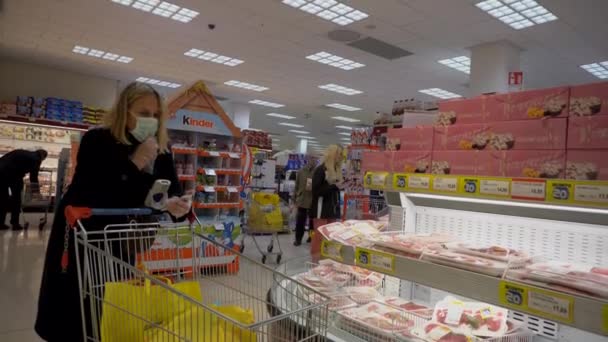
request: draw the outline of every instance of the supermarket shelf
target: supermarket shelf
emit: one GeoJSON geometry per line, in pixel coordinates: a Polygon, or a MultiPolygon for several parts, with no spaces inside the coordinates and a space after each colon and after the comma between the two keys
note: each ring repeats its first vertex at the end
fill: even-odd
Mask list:
{"type": "Polygon", "coordinates": [[[36,118],[20,116],[16,115],[10,115],[6,116],[0,116],[0,119],[4,120],[8,120],[8,122],[18,122],[26,124],[30,124],[44,126],[52,128],[63,128],[81,130],[85,131],[94,126],[82,123],[65,122],[40,118],[36,118]]]}
{"type": "Polygon", "coordinates": [[[179,175],[178,178],[179,181],[194,181],[195,179],[195,175],[179,175]]]}
{"type": "Polygon", "coordinates": [[[225,151],[198,151],[198,155],[202,157],[216,157],[225,158],[238,159],[242,158],[240,153],[225,151]]]}
{"type": "Polygon", "coordinates": [[[236,191],[231,191],[231,192],[235,193],[240,192],[242,188],[235,186],[210,186],[198,185],[196,188],[197,191],[202,192],[208,192],[206,188],[213,188],[213,192],[230,192],[230,191],[228,191],[233,189],[236,191]]]}
{"type": "Polygon", "coordinates": [[[226,208],[226,209],[231,208],[241,208],[243,203],[239,202],[219,203],[206,203],[194,202],[193,205],[194,208],[203,209],[215,209],[215,208],[219,209],[226,208]]]}
{"type": "Polygon", "coordinates": [[[447,266],[436,264],[422,260],[409,258],[384,252],[375,252],[370,249],[359,249],[359,253],[369,251],[372,256],[368,264],[363,262],[364,258],[360,258],[356,260],[357,248],[337,244],[337,248],[331,250],[340,250],[340,255],[331,258],[337,261],[351,265],[355,265],[402,279],[463,296],[469,298],[552,320],[596,334],[608,336],[608,332],[605,328],[606,310],[608,310],[608,301],[583,296],[573,295],[541,288],[522,283],[511,281],[509,283],[528,290],[557,298],[564,298],[571,301],[571,320],[567,318],[563,319],[534,310],[526,309],[516,306],[505,305],[504,299],[501,300],[501,286],[504,282],[502,279],[447,266]]]}
{"type": "Polygon", "coordinates": [[[197,152],[196,148],[184,147],[174,147],[173,146],[172,151],[174,154],[187,155],[196,155],[197,153],[197,152]]]}
{"type": "Polygon", "coordinates": [[[199,168],[198,171],[199,174],[207,174],[206,170],[212,170],[214,171],[216,175],[240,175],[242,171],[240,170],[242,169],[232,169],[204,168],[199,168]]]}

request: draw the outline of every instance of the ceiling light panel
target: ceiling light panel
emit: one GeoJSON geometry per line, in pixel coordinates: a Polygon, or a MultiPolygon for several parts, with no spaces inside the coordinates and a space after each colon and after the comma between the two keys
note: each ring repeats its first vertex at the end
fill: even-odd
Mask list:
{"type": "Polygon", "coordinates": [[[605,62],[593,63],[579,66],[583,69],[600,79],[608,79],[608,61],[603,61],[605,62]]]}
{"type": "Polygon", "coordinates": [[[133,62],[134,58],[126,56],[122,56],[117,54],[100,50],[77,45],[75,45],[72,51],[74,53],[84,55],[91,57],[97,58],[123,63],[128,63],[133,62]]]}
{"type": "Polygon", "coordinates": [[[350,138],[351,134],[352,133],[343,132],[341,132],[337,134],[342,135],[349,136],[350,138]]]}
{"type": "Polygon", "coordinates": [[[291,132],[301,134],[309,134],[311,133],[307,131],[297,130],[292,130],[294,129],[288,131],[291,132]]]}
{"type": "Polygon", "coordinates": [[[346,117],[340,116],[333,116],[332,119],[342,121],[355,123],[353,122],[360,122],[361,120],[353,118],[346,117]]]}
{"type": "Polygon", "coordinates": [[[310,140],[314,140],[317,138],[309,136],[297,135],[299,136],[295,136],[298,138],[310,140]]]}
{"type": "Polygon", "coordinates": [[[559,18],[533,0],[486,0],[476,4],[477,7],[506,24],[517,30],[523,29],[535,25],[557,20],[559,18]]]}
{"type": "Polygon", "coordinates": [[[361,110],[361,108],[345,105],[337,103],[333,103],[331,104],[326,104],[327,108],[328,107],[339,109],[346,111],[357,111],[361,110]]]}
{"type": "Polygon", "coordinates": [[[187,23],[191,21],[200,14],[199,12],[183,7],[177,5],[169,2],[157,0],[110,0],[111,2],[143,11],[159,16],[172,19],[180,22],[187,23]]]}
{"type": "Polygon", "coordinates": [[[280,108],[285,106],[285,105],[277,103],[255,99],[256,100],[253,100],[249,101],[249,103],[263,106],[275,108],[280,108]]]}
{"type": "Polygon", "coordinates": [[[349,88],[335,84],[325,84],[327,85],[322,85],[318,86],[319,88],[330,91],[336,92],[342,94],[351,96],[354,95],[362,94],[364,92],[355,89],[349,88]]]}
{"type": "Polygon", "coordinates": [[[268,113],[267,116],[275,117],[285,119],[295,119],[296,117],[288,115],[276,113],[268,113]]]}
{"type": "Polygon", "coordinates": [[[350,126],[339,125],[334,127],[337,127],[335,128],[342,129],[351,130],[354,128],[350,126]]]}
{"type": "Polygon", "coordinates": [[[312,55],[305,57],[310,60],[314,61],[331,66],[344,70],[351,70],[363,67],[366,65],[361,63],[360,63],[341,57],[323,51],[312,55]]]}
{"type": "Polygon", "coordinates": [[[229,66],[233,67],[238,65],[244,63],[244,61],[239,59],[233,58],[215,53],[198,49],[193,48],[185,52],[184,55],[193,58],[199,59],[229,66]]]}
{"type": "Polygon", "coordinates": [[[305,126],[303,125],[291,123],[282,122],[280,123],[279,124],[279,125],[293,127],[300,128],[305,126]]]}
{"type": "Polygon", "coordinates": [[[463,96],[438,88],[430,88],[428,89],[423,89],[418,92],[422,93],[443,99],[446,99],[459,98],[463,96]]]}
{"type": "Polygon", "coordinates": [[[458,56],[460,57],[448,58],[450,59],[439,60],[438,63],[445,65],[449,67],[465,73],[470,75],[470,66],[471,62],[469,57],[465,56],[458,56]]]}
{"type": "Polygon", "coordinates": [[[315,15],[323,19],[337,24],[343,26],[362,20],[370,16],[367,13],[363,12],[336,0],[283,0],[282,2],[285,4],[298,9],[304,12],[315,15]]]}
{"type": "Polygon", "coordinates": [[[248,83],[234,80],[231,80],[224,83],[226,85],[244,89],[251,90],[259,92],[261,92],[269,89],[270,88],[260,86],[258,85],[248,83]]]}
{"type": "Polygon", "coordinates": [[[173,88],[173,89],[181,87],[181,84],[174,83],[166,81],[163,81],[156,79],[144,77],[140,77],[135,80],[138,82],[146,83],[151,85],[155,85],[164,87],[173,88]]]}

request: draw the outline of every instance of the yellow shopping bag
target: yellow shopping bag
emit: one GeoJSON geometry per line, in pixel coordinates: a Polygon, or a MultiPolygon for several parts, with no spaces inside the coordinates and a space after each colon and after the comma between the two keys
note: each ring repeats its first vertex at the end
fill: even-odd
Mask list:
{"type": "Polygon", "coordinates": [[[131,282],[109,282],[105,284],[105,290],[102,307],[102,314],[100,328],[102,342],[119,342],[128,341],[133,342],[144,341],[144,330],[171,320],[179,314],[188,310],[193,306],[183,295],[188,296],[200,302],[202,298],[199,283],[195,282],[185,282],[174,284],[166,278],[157,278],[166,283],[166,287],[153,284],[146,278],[142,285],[131,282]]]}

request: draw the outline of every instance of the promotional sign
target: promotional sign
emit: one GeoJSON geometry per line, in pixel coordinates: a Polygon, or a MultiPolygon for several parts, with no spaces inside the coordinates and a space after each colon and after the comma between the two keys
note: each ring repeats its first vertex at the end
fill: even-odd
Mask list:
{"type": "Polygon", "coordinates": [[[574,298],[565,294],[536,288],[517,283],[502,281],[499,287],[499,301],[503,306],[512,308],[519,311],[566,323],[574,323],[574,298]]]}
{"type": "Polygon", "coordinates": [[[169,119],[167,123],[167,128],[170,129],[212,134],[228,136],[232,136],[231,131],[219,116],[215,114],[203,112],[199,112],[185,109],[179,109],[172,118],[169,119]]]}

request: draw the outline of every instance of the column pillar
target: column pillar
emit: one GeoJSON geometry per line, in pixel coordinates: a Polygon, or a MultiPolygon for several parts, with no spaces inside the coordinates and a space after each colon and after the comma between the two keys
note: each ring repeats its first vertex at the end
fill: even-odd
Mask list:
{"type": "Polygon", "coordinates": [[[297,146],[297,153],[304,154],[308,153],[307,152],[308,140],[306,139],[300,139],[297,146]]]}
{"type": "Polygon", "coordinates": [[[494,42],[477,45],[471,48],[471,65],[470,82],[471,96],[476,96],[484,93],[497,92],[509,92],[508,77],[508,72],[520,71],[520,59],[521,49],[507,41],[494,42]]]}
{"type": "Polygon", "coordinates": [[[232,107],[233,113],[233,121],[236,126],[242,129],[246,129],[250,127],[250,118],[251,110],[248,105],[238,104],[234,104],[230,107],[232,107]]]}

